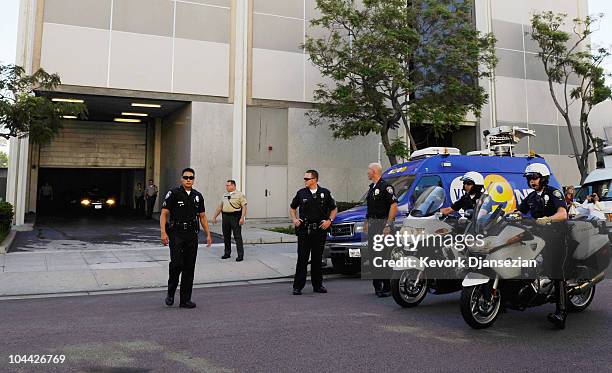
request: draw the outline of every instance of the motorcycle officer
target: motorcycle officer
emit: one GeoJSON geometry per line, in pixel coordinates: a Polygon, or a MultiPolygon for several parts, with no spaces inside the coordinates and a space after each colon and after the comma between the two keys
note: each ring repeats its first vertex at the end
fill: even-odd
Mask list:
{"type": "Polygon", "coordinates": [[[484,178],[479,172],[469,171],[460,179],[463,183],[463,190],[465,192],[461,198],[453,203],[450,207],[443,208],[439,211],[444,215],[448,215],[454,212],[456,212],[462,209],[466,211],[470,209],[474,209],[478,200],[481,196],[484,188],[484,178]]]}
{"type": "MultiPolygon", "coordinates": [[[[529,186],[533,191],[522,201],[518,207],[519,211],[524,214],[529,214],[532,218],[536,219],[536,223],[540,225],[549,225],[552,223],[564,223],[567,219],[567,210],[563,195],[560,191],[548,185],[550,175],[550,171],[547,166],[541,163],[531,163],[526,168],[524,174],[529,186]]],[[[556,301],[556,311],[548,315],[547,319],[560,329],[565,328],[567,295],[565,280],[562,274],[559,278],[554,278],[555,283],[556,301]]],[[[548,240],[547,245],[550,249],[557,250],[554,254],[549,256],[548,260],[553,273],[558,271],[563,268],[564,256],[567,255],[565,226],[561,225],[555,224],[562,234],[554,234],[554,239],[548,240]],[[558,252],[560,247],[563,252],[558,252]]]]}

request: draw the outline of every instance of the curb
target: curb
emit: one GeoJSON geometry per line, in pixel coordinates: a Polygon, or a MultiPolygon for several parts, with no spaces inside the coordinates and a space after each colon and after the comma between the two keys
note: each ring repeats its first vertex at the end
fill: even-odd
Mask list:
{"type": "MultiPolygon", "coordinates": [[[[129,288],[100,290],[76,291],[53,293],[28,294],[10,295],[0,296],[0,302],[13,300],[38,299],[67,297],[84,296],[111,295],[149,292],[166,291],[166,286],[160,287],[129,288]]],[[[204,288],[213,288],[234,286],[257,285],[276,283],[293,282],[293,276],[285,276],[281,277],[266,278],[249,280],[237,280],[194,284],[193,289],[204,288]]],[[[332,274],[324,277],[325,281],[347,277],[339,274],[332,274]]],[[[310,281],[310,276],[306,279],[310,281]]]]}
{"type": "Polygon", "coordinates": [[[6,254],[9,250],[16,236],[16,231],[12,229],[11,229],[8,234],[6,238],[0,244],[0,254],[6,254]]]}

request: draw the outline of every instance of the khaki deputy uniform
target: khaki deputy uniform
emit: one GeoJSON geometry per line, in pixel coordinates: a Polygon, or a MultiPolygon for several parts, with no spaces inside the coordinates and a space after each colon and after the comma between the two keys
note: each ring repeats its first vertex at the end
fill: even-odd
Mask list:
{"type": "Polygon", "coordinates": [[[242,209],[246,206],[247,202],[246,198],[242,192],[238,191],[224,193],[222,200],[222,228],[224,239],[224,258],[227,258],[231,256],[231,234],[233,233],[237,249],[238,259],[241,261],[244,255],[243,241],[241,231],[240,219],[242,215],[242,209]]]}

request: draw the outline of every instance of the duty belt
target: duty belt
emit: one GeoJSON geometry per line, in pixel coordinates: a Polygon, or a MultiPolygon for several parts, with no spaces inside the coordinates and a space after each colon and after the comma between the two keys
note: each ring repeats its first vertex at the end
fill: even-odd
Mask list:
{"type": "Polygon", "coordinates": [[[195,221],[191,221],[193,222],[173,222],[172,225],[175,229],[186,231],[191,230],[189,229],[197,228],[197,225],[195,221]]]}

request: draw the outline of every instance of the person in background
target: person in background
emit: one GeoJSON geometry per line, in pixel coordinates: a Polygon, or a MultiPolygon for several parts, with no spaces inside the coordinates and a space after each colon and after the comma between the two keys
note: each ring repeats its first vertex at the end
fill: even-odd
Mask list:
{"type": "Polygon", "coordinates": [[[142,214],[144,211],[144,190],[141,183],[137,183],[137,184],[134,188],[134,200],[135,206],[134,204],[135,209],[137,212],[142,214]]]}
{"type": "Polygon", "coordinates": [[[244,223],[247,210],[247,202],[246,198],[242,192],[236,190],[236,184],[235,180],[226,180],[226,192],[223,196],[221,203],[218,206],[213,216],[212,223],[216,224],[218,215],[222,213],[222,230],[224,238],[224,254],[220,259],[227,259],[231,257],[231,239],[232,231],[236,242],[237,254],[236,262],[243,261],[244,255],[243,240],[241,230],[244,223]]]}
{"type": "Polygon", "coordinates": [[[153,209],[157,198],[158,192],[158,188],[154,183],[152,179],[150,179],[149,184],[146,188],[145,192],[146,206],[146,217],[150,219],[151,218],[152,218],[153,209]]]}

